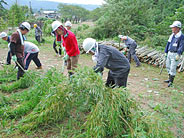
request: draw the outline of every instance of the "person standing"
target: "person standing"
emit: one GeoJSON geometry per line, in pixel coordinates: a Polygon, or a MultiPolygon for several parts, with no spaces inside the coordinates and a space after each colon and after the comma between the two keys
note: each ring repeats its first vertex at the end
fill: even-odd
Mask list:
{"type": "Polygon", "coordinates": [[[139,60],[136,54],[135,48],[136,50],[137,46],[137,43],[134,41],[136,40],[134,40],[128,36],[125,36],[119,35],[119,38],[124,42],[127,47],[128,50],[129,48],[128,53],[128,59],[131,64],[131,57],[133,57],[133,58],[136,63],[136,67],[139,67],[141,65],[139,60]]]}
{"type": "Polygon", "coordinates": [[[93,55],[92,59],[97,63],[95,67],[94,66],[94,70],[97,74],[98,72],[102,73],[105,66],[108,70],[109,68],[108,76],[106,82],[106,86],[114,88],[115,87],[121,87],[121,86],[125,87],[127,86],[127,82],[128,76],[130,69],[130,65],[128,59],[124,56],[125,55],[115,48],[111,46],[99,45],[94,38],[86,38],[83,43],[83,48],[86,53],[89,53],[93,55]]]}
{"type": "Polygon", "coordinates": [[[69,76],[70,77],[72,76],[74,72],[73,72],[74,70],[77,66],[80,52],[79,49],[78,45],[77,40],[74,33],[68,30],[63,27],[62,23],[58,21],[54,21],[52,24],[52,28],[55,33],[56,33],[56,37],[57,37],[59,41],[59,38],[62,38],[63,42],[64,52],[66,51],[66,53],[64,57],[63,58],[66,62],[67,60],[67,68],[69,76]]]}
{"type": "Polygon", "coordinates": [[[20,77],[23,77],[24,73],[24,64],[23,60],[24,56],[24,35],[25,35],[30,31],[31,27],[29,23],[27,22],[23,22],[19,27],[19,29],[11,35],[10,44],[10,50],[12,55],[12,59],[17,65],[18,66],[17,79],[20,79],[20,77]]]}
{"type": "Polygon", "coordinates": [[[181,22],[179,21],[174,21],[172,25],[170,25],[171,30],[172,28],[172,33],[169,38],[167,44],[165,48],[165,55],[167,59],[166,60],[166,68],[169,75],[169,79],[164,81],[164,82],[168,83],[168,87],[171,87],[173,83],[176,73],[177,66],[179,63],[180,56],[181,56],[184,50],[184,35],[181,31],[181,22]]]}
{"type": "Polygon", "coordinates": [[[56,54],[56,57],[58,54],[60,58],[62,54],[62,48],[61,44],[62,46],[62,41],[61,36],[59,37],[60,36],[56,37],[56,34],[55,32],[51,32],[52,35],[55,36],[55,38],[53,44],[53,48],[56,54]],[[59,48],[59,52],[57,49],[57,45],[59,48]]]}
{"type": "Polygon", "coordinates": [[[35,32],[35,38],[39,44],[40,43],[41,43],[42,30],[41,29],[37,24],[34,24],[35,32]]]}
{"type": "MultiPolygon", "coordinates": [[[[10,38],[11,37],[6,34],[8,33],[3,32],[0,34],[0,38],[4,39],[3,40],[8,42],[8,48],[9,48],[10,38]]],[[[11,53],[9,49],[8,53],[6,61],[6,65],[10,65],[11,63],[11,53]]]]}
{"type": "Polygon", "coordinates": [[[24,55],[25,53],[24,58],[25,70],[28,70],[29,65],[32,59],[33,61],[36,65],[38,67],[35,69],[42,69],[42,64],[41,64],[39,59],[38,56],[39,52],[39,48],[34,44],[30,42],[26,41],[24,43],[24,55]]]}

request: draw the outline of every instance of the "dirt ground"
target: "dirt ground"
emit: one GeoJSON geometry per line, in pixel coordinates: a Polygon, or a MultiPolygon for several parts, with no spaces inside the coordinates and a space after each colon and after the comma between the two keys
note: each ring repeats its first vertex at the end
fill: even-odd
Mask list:
{"type": "MultiPolygon", "coordinates": [[[[127,87],[130,92],[131,95],[138,101],[139,101],[142,108],[147,109],[151,111],[156,105],[160,105],[161,107],[165,105],[173,107],[176,112],[184,112],[184,106],[183,108],[184,102],[184,73],[178,73],[175,79],[174,86],[175,87],[169,88],[168,89],[167,84],[166,85],[163,81],[168,78],[166,70],[163,71],[162,75],[159,75],[160,69],[156,67],[153,67],[149,65],[142,63],[141,67],[135,67],[135,63],[132,60],[130,73],[128,79],[128,85],[127,87]],[[174,108],[175,107],[173,106],[177,104],[178,105],[174,108]]],[[[61,69],[62,63],[62,57],[59,57],[55,55],[54,51],[51,46],[43,46],[43,45],[39,47],[40,51],[39,58],[42,64],[43,68],[42,72],[46,72],[49,68],[54,67],[58,68],[56,69],[61,69]]],[[[88,66],[92,67],[96,64],[94,64],[91,59],[91,56],[85,54],[81,54],[80,57],[79,62],[80,66],[88,66]]],[[[4,62],[5,63],[8,50],[8,48],[0,48],[0,62],[4,62]]],[[[170,128],[175,134],[177,136],[184,136],[183,134],[179,134],[177,133],[178,129],[183,129],[176,126],[174,126],[170,128]]],[[[30,65],[29,70],[36,70],[35,65],[32,60],[30,65]]],[[[103,77],[104,81],[106,79],[108,70],[105,70],[104,73],[103,77]]],[[[67,76],[67,71],[65,66],[65,70],[64,72],[67,76]]],[[[183,118],[182,121],[184,122],[183,118]]]]}
{"type": "MultiPolygon", "coordinates": [[[[152,84],[153,85],[159,85],[159,88],[162,89],[167,89],[167,84],[163,82],[168,77],[167,74],[166,70],[163,71],[162,75],[159,75],[159,71],[161,70],[157,67],[153,67],[143,63],[141,67],[135,67],[135,64],[133,60],[132,59],[130,74],[129,73],[128,84],[128,89],[130,89],[131,93],[137,95],[144,92],[144,91],[148,90],[148,86],[145,84],[148,82],[152,84]]],[[[41,62],[43,67],[43,71],[45,72],[49,69],[53,67],[56,67],[57,69],[61,69],[62,65],[62,57],[57,57],[51,45],[50,48],[48,45],[45,49],[45,46],[41,46],[39,47],[40,49],[39,58],[41,62]]],[[[92,62],[91,57],[90,55],[82,54],[79,59],[79,65],[82,66],[86,66],[93,67],[95,64],[92,62]]],[[[8,50],[8,48],[0,48],[0,62],[5,63],[8,50]]],[[[178,73],[175,80],[175,84],[180,85],[180,83],[177,82],[180,81],[184,82],[184,72],[182,73],[178,73]],[[179,75],[179,79],[178,77],[179,75]]],[[[32,61],[29,67],[29,70],[35,70],[36,66],[33,61],[32,61]]],[[[104,73],[103,77],[104,81],[106,79],[108,70],[105,70],[104,73]]],[[[64,73],[67,75],[66,65],[64,73]]],[[[182,86],[181,84],[181,87],[183,90],[184,92],[184,85],[182,86]]],[[[14,64],[13,61],[12,64],[14,64]]],[[[175,88],[170,88],[173,89],[175,88]]]]}

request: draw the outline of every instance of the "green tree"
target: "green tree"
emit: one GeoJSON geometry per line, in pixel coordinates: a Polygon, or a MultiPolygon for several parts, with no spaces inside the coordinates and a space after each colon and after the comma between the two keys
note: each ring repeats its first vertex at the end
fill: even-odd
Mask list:
{"type": "Polygon", "coordinates": [[[59,4],[58,8],[60,13],[61,13],[62,19],[63,17],[66,23],[66,20],[70,20],[74,22],[78,22],[80,20],[85,20],[87,19],[90,12],[87,10],[81,7],[72,5],[59,4]]]}
{"type": "Polygon", "coordinates": [[[118,0],[106,0],[107,4],[103,7],[104,14],[97,22],[97,26],[94,30],[93,35],[94,33],[94,37],[96,37],[100,39],[105,37],[106,38],[116,36],[119,34],[124,34],[129,35],[134,33],[134,37],[135,36],[140,39],[144,39],[145,37],[146,32],[148,32],[152,22],[152,18],[150,18],[151,13],[152,15],[150,1],[146,0],[122,0],[124,1],[118,0]]]}
{"type": "Polygon", "coordinates": [[[7,26],[5,19],[6,21],[6,15],[7,11],[4,7],[4,5],[8,5],[7,4],[4,0],[0,0],[0,31],[3,31],[7,26]]]}
{"type": "Polygon", "coordinates": [[[102,8],[98,8],[94,9],[94,10],[90,12],[89,18],[93,20],[91,21],[95,21],[99,19],[103,14],[102,8]]]}
{"type": "Polygon", "coordinates": [[[12,27],[18,26],[21,22],[25,21],[28,17],[29,8],[26,6],[20,6],[16,4],[15,4],[11,6],[8,14],[9,25],[12,27]]]}
{"type": "Polygon", "coordinates": [[[0,9],[1,13],[0,11],[0,17],[3,17],[5,12],[6,12],[6,10],[3,5],[3,4],[6,5],[8,4],[3,0],[0,0],[0,9]]]}
{"type": "Polygon", "coordinates": [[[175,17],[177,12],[178,13],[180,12],[176,11],[178,12],[175,11],[184,4],[184,0],[105,0],[106,4],[101,8],[100,9],[102,15],[96,23],[96,27],[94,28],[92,33],[94,37],[99,39],[117,36],[118,34],[129,35],[137,40],[143,41],[147,38],[151,38],[155,36],[159,37],[159,35],[168,35],[168,31],[170,33],[168,25],[169,26],[173,21],[173,20],[177,19],[182,21],[183,20],[181,16],[183,14],[180,14],[180,16],[175,17]]]}

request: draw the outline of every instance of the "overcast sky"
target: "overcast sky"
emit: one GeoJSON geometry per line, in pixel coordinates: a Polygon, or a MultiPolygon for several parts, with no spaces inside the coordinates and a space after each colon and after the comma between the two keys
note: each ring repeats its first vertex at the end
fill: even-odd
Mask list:
{"type": "Polygon", "coordinates": [[[101,5],[105,2],[102,0],[46,0],[49,1],[53,1],[65,3],[70,3],[83,4],[90,4],[97,5],[101,5]]]}

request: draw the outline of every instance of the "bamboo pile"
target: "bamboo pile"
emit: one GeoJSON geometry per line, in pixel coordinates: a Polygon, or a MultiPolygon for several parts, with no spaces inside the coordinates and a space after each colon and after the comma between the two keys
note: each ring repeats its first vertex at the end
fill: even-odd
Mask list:
{"type": "MultiPolygon", "coordinates": [[[[155,50],[151,49],[147,47],[139,47],[136,49],[136,53],[140,61],[151,65],[160,67],[164,64],[165,54],[155,50]]],[[[179,60],[179,63],[177,67],[178,68],[178,72],[182,72],[184,69],[184,58],[182,55],[179,60]]]]}

